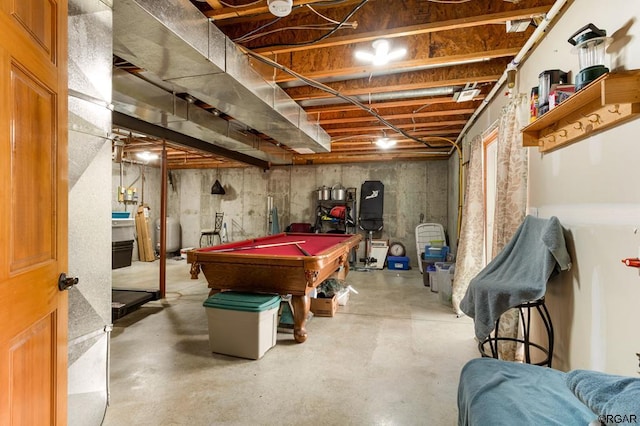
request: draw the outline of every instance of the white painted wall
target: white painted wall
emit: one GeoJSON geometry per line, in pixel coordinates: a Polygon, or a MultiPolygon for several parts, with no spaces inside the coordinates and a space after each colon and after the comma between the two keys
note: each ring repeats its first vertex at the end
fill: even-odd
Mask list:
{"type": "MultiPolygon", "coordinates": [[[[555,367],[564,370],[582,368],[637,376],[639,360],[635,354],[640,352],[640,277],[638,269],[624,267],[620,259],[639,256],[640,240],[640,119],[629,122],[548,154],[540,154],[536,148],[529,148],[530,161],[529,206],[537,209],[539,217],[557,216],[565,228],[573,264],[571,271],[550,282],[547,291],[547,299],[556,332],[555,367]]],[[[609,50],[608,63],[611,69],[639,69],[640,62],[640,2],[624,0],[582,0],[573,2],[526,61],[518,67],[517,92],[528,93],[537,83],[537,74],[548,69],[571,71],[573,76],[579,71],[577,56],[571,54],[571,46],[566,40],[578,29],[590,22],[607,31],[615,39],[609,50]]],[[[468,134],[467,141],[482,132],[498,117],[505,98],[499,95],[488,107],[468,134]]]]}

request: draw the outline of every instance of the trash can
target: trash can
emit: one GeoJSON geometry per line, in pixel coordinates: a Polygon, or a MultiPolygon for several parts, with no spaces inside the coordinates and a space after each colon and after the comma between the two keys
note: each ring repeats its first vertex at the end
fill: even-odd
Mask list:
{"type": "Polygon", "coordinates": [[[131,266],[132,262],[132,255],[134,240],[130,240],[128,241],[124,241],[112,242],[112,269],[116,269],[124,267],[131,266]]]}
{"type": "Polygon", "coordinates": [[[131,266],[132,260],[132,256],[135,234],[135,220],[130,218],[130,212],[112,212],[112,269],[116,269],[124,267],[131,266]]]}

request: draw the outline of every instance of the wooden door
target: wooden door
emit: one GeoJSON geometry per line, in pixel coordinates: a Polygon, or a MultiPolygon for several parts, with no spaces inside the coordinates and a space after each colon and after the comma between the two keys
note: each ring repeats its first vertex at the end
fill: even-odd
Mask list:
{"type": "Polygon", "coordinates": [[[0,0],[0,346],[0,425],[65,425],[67,420],[67,292],[58,290],[58,276],[67,266],[67,0],[0,0]]]}

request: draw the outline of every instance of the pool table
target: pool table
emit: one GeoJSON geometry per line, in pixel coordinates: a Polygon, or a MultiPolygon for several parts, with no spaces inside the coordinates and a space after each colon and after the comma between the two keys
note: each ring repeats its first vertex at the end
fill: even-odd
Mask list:
{"type": "Polygon", "coordinates": [[[294,339],[301,344],[307,337],[305,327],[310,305],[309,293],[322,282],[339,271],[343,278],[348,272],[348,260],[350,250],[357,246],[362,239],[361,235],[343,234],[281,233],[264,237],[197,249],[187,252],[187,262],[191,264],[191,277],[196,280],[201,270],[204,274],[212,294],[225,290],[292,295],[292,300],[294,319],[294,339]]]}

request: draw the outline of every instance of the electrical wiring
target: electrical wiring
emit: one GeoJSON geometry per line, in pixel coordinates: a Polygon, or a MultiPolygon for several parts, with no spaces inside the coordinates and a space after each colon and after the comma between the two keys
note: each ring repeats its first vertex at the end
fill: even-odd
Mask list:
{"type": "Polygon", "coordinates": [[[339,29],[361,8],[370,0],[362,0],[359,4],[354,7],[332,30],[317,38],[308,42],[292,43],[275,44],[262,46],[253,47],[254,49],[258,49],[276,47],[287,47],[304,46],[311,45],[318,42],[323,40],[329,37],[333,34],[339,29]]]}
{"type": "Polygon", "coordinates": [[[237,42],[239,42],[245,38],[250,36],[267,27],[277,22],[283,18],[281,17],[276,17],[276,18],[269,22],[241,36],[240,36],[232,41],[237,42]]]}
{"type": "MultiPolygon", "coordinates": [[[[265,32],[258,33],[258,32],[282,19],[282,16],[275,19],[253,30],[248,33],[233,39],[234,42],[239,43],[246,43],[266,35],[287,30],[331,30],[335,28],[332,26],[326,26],[326,24],[312,24],[280,28],[265,32]]],[[[343,24],[339,22],[326,17],[318,12],[310,6],[305,5],[311,10],[319,16],[328,21],[334,24],[338,24],[342,28],[350,28],[354,29],[357,28],[357,22],[351,23],[347,22],[343,24]]]]}
{"type": "Polygon", "coordinates": [[[382,124],[407,138],[422,144],[429,148],[435,148],[427,142],[411,135],[405,131],[397,127],[390,122],[375,111],[356,99],[349,96],[345,95],[334,89],[321,83],[304,76],[272,60],[254,52],[244,49],[247,54],[255,59],[284,72],[296,78],[310,86],[326,92],[358,107],[373,116],[382,124]]]}
{"type": "Polygon", "coordinates": [[[307,25],[284,27],[252,35],[247,35],[237,39],[232,40],[238,43],[246,43],[258,38],[271,34],[284,31],[291,30],[303,30],[307,31],[314,30],[323,30],[332,29],[333,27],[326,24],[309,24],[307,25]]]}
{"type": "MultiPolygon", "coordinates": [[[[339,24],[340,26],[340,22],[332,19],[323,15],[314,9],[311,5],[308,4],[304,5],[314,13],[327,21],[335,24],[339,24]]],[[[357,23],[346,23],[341,25],[349,25],[353,28],[357,28],[357,23]]]]}

